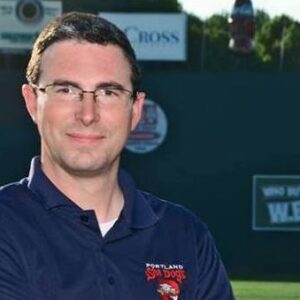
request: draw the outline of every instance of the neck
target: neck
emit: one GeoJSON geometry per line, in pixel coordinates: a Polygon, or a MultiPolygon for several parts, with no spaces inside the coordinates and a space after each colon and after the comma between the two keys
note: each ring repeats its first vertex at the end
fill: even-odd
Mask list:
{"type": "Polygon", "coordinates": [[[54,166],[49,167],[47,163],[42,161],[42,168],[47,177],[50,179],[57,188],[77,205],[84,210],[94,210],[99,224],[100,223],[108,222],[114,219],[118,218],[124,203],[123,194],[117,180],[118,164],[114,167],[102,173],[96,174],[92,176],[82,176],[72,174],[69,172],[58,166],[52,167],[54,166]]]}

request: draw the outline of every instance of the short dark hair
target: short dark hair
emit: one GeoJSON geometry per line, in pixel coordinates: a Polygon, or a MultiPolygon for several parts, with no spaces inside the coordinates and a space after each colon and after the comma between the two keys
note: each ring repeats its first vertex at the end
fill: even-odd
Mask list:
{"type": "Polygon", "coordinates": [[[67,40],[76,40],[103,45],[107,45],[109,44],[119,46],[122,50],[130,65],[131,69],[131,80],[134,92],[135,93],[138,91],[140,82],[141,75],[135,53],[126,35],[115,25],[101,17],[88,13],[70,12],[56,18],[47,25],[38,36],[33,46],[31,57],[28,64],[26,72],[26,77],[29,83],[36,84],[38,83],[40,75],[40,69],[42,54],[49,46],[57,42],[67,40]]]}

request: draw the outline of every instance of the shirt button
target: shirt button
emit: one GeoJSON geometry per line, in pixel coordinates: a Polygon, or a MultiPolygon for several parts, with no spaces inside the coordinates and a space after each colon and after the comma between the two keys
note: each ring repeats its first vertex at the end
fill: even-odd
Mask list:
{"type": "Polygon", "coordinates": [[[81,217],[80,215],[80,219],[83,223],[87,223],[89,221],[89,217],[86,215],[82,215],[81,217]]]}
{"type": "Polygon", "coordinates": [[[111,285],[114,285],[115,281],[115,280],[112,276],[108,276],[107,281],[108,279],[108,283],[111,285]]]}

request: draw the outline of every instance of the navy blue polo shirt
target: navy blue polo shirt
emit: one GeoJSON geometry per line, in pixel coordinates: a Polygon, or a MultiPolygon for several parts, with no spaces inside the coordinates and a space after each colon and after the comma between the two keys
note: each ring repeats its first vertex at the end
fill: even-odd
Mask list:
{"type": "Polygon", "coordinates": [[[206,226],[192,213],[180,206],[172,204],[137,189],[132,179],[123,171],[119,171],[119,183],[124,194],[125,204],[119,218],[107,234],[102,238],[94,211],[90,210],[83,210],[57,189],[45,175],[41,169],[39,158],[35,158],[32,163],[29,177],[18,182],[2,187],[0,193],[0,299],[45,300],[75,300],[79,299],[106,300],[152,300],[156,299],[209,300],[229,300],[233,298],[229,281],[211,236],[206,226]]]}

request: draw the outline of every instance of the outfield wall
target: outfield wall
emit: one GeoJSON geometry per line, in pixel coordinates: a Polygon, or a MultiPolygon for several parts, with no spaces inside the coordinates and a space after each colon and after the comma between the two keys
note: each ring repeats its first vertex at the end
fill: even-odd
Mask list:
{"type": "MultiPolygon", "coordinates": [[[[256,174],[281,174],[300,175],[300,149],[299,126],[300,98],[299,93],[300,74],[217,74],[161,72],[146,72],[143,87],[147,92],[149,98],[157,102],[164,110],[168,119],[168,132],[165,142],[156,150],[147,154],[134,154],[125,150],[123,157],[123,166],[130,170],[141,187],[172,201],[183,204],[194,210],[206,221],[214,235],[219,249],[227,267],[231,274],[297,274],[300,267],[300,232],[252,231],[252,177],[256,174]]],[[[0,151],[0,183],[3,184],[22,176],[28,172],[30,157],[38,153],[39,145],[36,131],[26,114],[18,88],[23,80],[22,74],[2,73],[0,75],[0,84],[2,92],[2,107],[0,111],[0,134],[1,138],[0,151]]]]}

